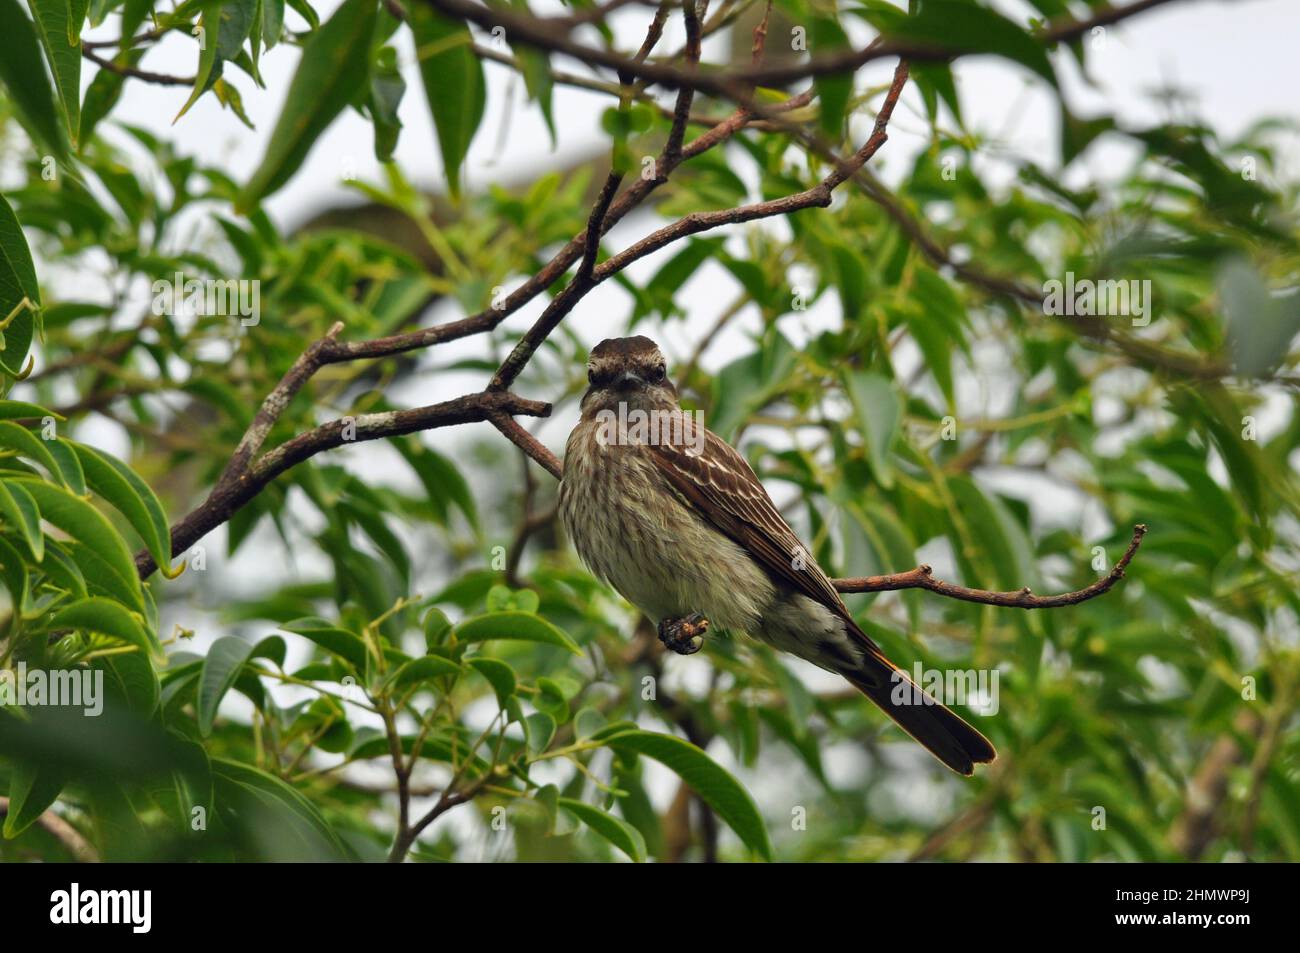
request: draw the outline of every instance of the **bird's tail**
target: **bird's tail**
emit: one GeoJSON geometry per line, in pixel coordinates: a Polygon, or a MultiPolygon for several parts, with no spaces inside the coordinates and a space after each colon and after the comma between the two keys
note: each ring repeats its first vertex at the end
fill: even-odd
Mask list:
{"type": "Polygon", "coordinates": [[[905,731],[951,769],[965,776],[973,775],[975,764],[992,762],[996,757],[995,748],[981,733],[956,714],[922,691],[909,676],[886,658],[872,643],[862,663],[851,671],[841,669],[841,673],[905,731]]]}

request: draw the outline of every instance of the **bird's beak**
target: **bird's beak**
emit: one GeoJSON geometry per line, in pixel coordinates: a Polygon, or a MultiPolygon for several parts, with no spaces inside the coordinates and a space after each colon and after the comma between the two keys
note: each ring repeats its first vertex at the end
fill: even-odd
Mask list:
{"type": "Polygon", "coordinates": [[[613,389],[623,391],[628,391],[637,389],[644,386],[644,380],[634,372],[629,370],[621,373],[614,381],[612,385],[613,389]]]}

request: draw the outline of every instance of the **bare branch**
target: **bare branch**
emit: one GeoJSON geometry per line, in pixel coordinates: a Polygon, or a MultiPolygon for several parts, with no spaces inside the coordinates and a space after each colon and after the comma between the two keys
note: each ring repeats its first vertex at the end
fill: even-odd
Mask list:
{"type": "Polygon", "coordinates": [[[136,79],[157,85],[190,87],[194,85],[195,77],[176,76],[147,71],[100,56],[94,50],[90,44],[82,43],[82,57],[111,72],[126,77],[136,79]]]}
{"type": "MultiPolygon", "coordinates": [[[[331,421],[299,435],[272,450],[248,465],[232,479],[219,481],[203,503],[171,528],[171,546],[174,554],[183,552],[213,529],[227,521],[283,472],[319,453],[349,443],[366,441],[477,421],[489,420],[500,414],[520,414],[544,417],[552,411],[550,404],[499,392],[482,392],[424,407],[363,415],[331,421]]],[[[134,555],[137,571],[142,579],[152,574],[158,566],[146,550],[134,555]]]]}
{"type": "Polygon", "coordinates": [[[491,415],[491,421],[498,430],[558,480],[563,478],[563,466],[560,459],[510,416],[504,413],[491,415]]]}
{"type": "Polygon", "coordinates": [[[1050,596],[1034,595],[1027,587],[1013,592],[996,592],[969,588],[935,579],[929,566],[923,565],[905,572],[887,575],[839,579],[833,580],[836,590],[846,593],[858,593],[915,589],[925,589],[950,598],[989,605],[1027,609],[1053,608],[1081,603],[1102,595],[1124,577],[1125,570],[1135,554],[1147,530],[1144,524],[1134,526],[1132,539],[1126,551],[1108,575],[1082,590],[1050,596]]]}
{"type": "MultiPolygon", "coordinates": [[[[752,66],[728,70],[688,71],[660,62],[636,62],[626,56],[573,41],[569,36],[569,24],[562,18],[539,18],[484,5],[468,0],[423,0],[444,15],[476,24],[485,29],[504,26],[509,41],[569,56],[593,67],[600,66],[671,88],[690,86],[697,91],[738,101],[736,89],[755,86],[779,87],[803,79],[851,72],[874,60],[898,57],[919,61],[947,61],[970,53],[906,39],[895,39],[812,58],[805,62],[764,67],[752,66]]],[[[1037,35],[1046,44],[1069,42],[1097,26],[1110,25],[1173,0],[1140,0],[1126,6],[1109,9],[1086,20],[1066,19],[1055,21],[1037,35]]]]}

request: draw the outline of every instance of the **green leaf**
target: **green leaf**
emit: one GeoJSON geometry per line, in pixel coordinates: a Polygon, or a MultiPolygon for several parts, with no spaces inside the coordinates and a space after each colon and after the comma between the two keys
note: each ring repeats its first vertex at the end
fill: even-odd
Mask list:
{"type": "Polygon", "coordinates": [[[472,38],[466,24],[446,18],[421,3],[411,5],[408,21],[414,35],[425,94],[434,122],[450,190],[453,196],[459,196],[460,169],[483,116],[486,99],[486,87],[481,63],[472,51],[472,38]]]}
{"type": "MultiPolygon", "coordinates": [[[[80,72],[82,55],[80,42],[81,22],[86,8],[82,6],[82,17],[75,22],[70,13],[68,0],[28,0],[51,66],[60,101],[71,141],[74,145],[78,142],[80,122],[80,72]]],[[[8,38],[4,55],[8,55],[8,38]]]]}
{"type": "Polygon", "coordinates": [[[737,427],[751,414],[759,410],[772,400],[777,391],[788,384],[797,360],[797,352],[782,335],[776,334],[755,352],[730,363],[714,377],[712,389],[712,412],[708,427],[725,439],[731,437],[737,427]]]}
{"type": "Polygon", "coordinates": [[[257,15],[257,0],[223,0],[219,21],[217,40],[217,54],[223,60],[234,60],[239,56],[244,42],[249,36],[257,15]]]}
{"type": "Polygon", "coordinates": [[[57,460],[49,450],[49,443],[35,436],[28,430],[10,421],[0,421],[0,447],[8,448],[33,461],[41,464],[49,473],[52,478],[62,482],[62,471],[57,460]]]}
{"type": "Polygon", "coordinates": [[[658,761],[674,771],[724,820],[748,847],[765,860],[773,860],[773,851],[767,829],[754,801],[742,785],[698,747],[685,740],[669,735],[637,730],[618,734],[605,738],[605,744],[618,751],[641,754],[658,761]]]}
{"type": "Polygon", "coordinates": [[[62,769],[49,765],[36,764],[25,760],[20,760],[13,764],[10,772],[9,805],[3,828],[4,838],[11,839],[17,837],[33,823],[54,803],[65,784],[67,779],[62,769]]]}
{"type": "Polygon", "coordinates": [[[539,104],[550,135],[552,148],[557,144],[556,131],[553,113],[553,90],[554,84],[549,57],[546,53],[523,45],[516,52],[522,68],[526,91],[530,99],[539,104]]]}
{"type": "MultiPolygon", "coordinates": [[[[853,91],[853,72],[818,75],[814,79],[814,85],[820,104],[820,124],[823,132],[837,142],[843,135],[846,109],[853,91]]],[[[831,17],[812,17],[811,47],[816,55],[827,55],[849,47],[848,38],[840,24],[831,17]]]]}
{"type": "Polygon", "coordinates": [[[913,41],[924,46],[964,53],[988,53],[1001,56],[1025,66],[1055,86],[1057,79],[1043,44],[1014,22],[991,10],[969,0],[925,0],[914,16],[907,16],[901,11],[882,6],[871,7],[863,14],[881,30],[885,40],[913,41]]]}
{"type": "Polygon", "coordinates": [[[81,444],[72,443],[91,489],[121,513],[140,536],[157,565],[164,570],[170,567],[172,557],[169,524],[161,503],[150,487],[128,466],[114,457],[81,444]]]}
{"type": "Polygon", "coordinates": [[[28,602],[29,590],[29,575],[26,561],[21,553],[2,536],[0,536],[0,576],[9,592],[11,605],[8,627],[10,633],[14,632],[20,623],[20,617],[28,602]]]}
{"type": "Polygon", "coordinates": [[[1287,297],[1275,296],[1250,264],[1235,258],[1220,269],[1216,282],[1234,369],[1245,376],[1261,376],[1272,372],[1287,358],[1296,335],[1300,332],[1300,296],[1293,292],[1287,297]]]}
{"type": "Polygon", "coordinates": [[[303,636],[333,654],[346,661],[358,670],[364,670],[367,663],[367,649],[362,639],[352,632],[333,625],[325,620],[314,617],[306,617],[283,624],[280,628],[303,636]]]}
{"type": "Polygon", "coordinates": [[[60,420],[65,419],[52,411],[38,405],[22,401],[6,400],[0,400],[0,419],[31,418],[51,417],[60,420]]]}
{"type": "MultiPolygon", "coordinates": [[[[0,366],[12,376],[20,375],[32,338],[36,319],[24,300],[32,306],[39,307],[41,301],[36,276],[29,249],[17,217],[6,200],[0,195],[0,321],[10,319],[0,342],[0,366]]],[[[10,52],[6,43],[5,55],[0,60],[7,58],[10,52]]],[[[0,0],[1,9],[8,0],[0,0]]]]}
{"type": "Polygon", "coordinates": [[[36,562],[41,562],[44,557],[44,537],[41,529],[39,509],[30,494],[17,481],[9,482],[0,480],[0,512],[5,522],[17,528],[28,545],[36,562]]]}
{"type": "Polygon", "coordinates": [[[345,0],[333,16],[309,37],[305,45],[300,63],[291,83],[263,160],[237,199],[237,208],[246,215],[264,198],[278,190],[296,171],[319,136],[363,89],[369,72],[370,45],[376,18],[377,4],[372,0],[345,0]]]}
{"type": "Polygon", "coordinates": [[[645,861],[646,847],[644,839],[638,830],[627,822],[586,803],[568,798],[561,797],[558,801],[559,806],[572,814],[587,825],[590,829],[618,848],[634,862],[641,863],[645,861]]]}
{"type": "Polygon", "coordinates": [[[285,7],[285,0],[262,0],[262,37],[265,47],[269,50],[279,43],[283,30],[283,23],[285,7]]]}
{"type": "Polygon", "coordinates": [[[396,52],[389,46],[379,50],[372,70],[367,105],[374,128],[374,149],[377,160],[384,163],[391,161],[402,126],[398,110],[406,88],[405,81],[397,67],[396,52]]]}
{"type": "MultiPolygon", "coordinates": [[[[124,704],[128,709],[145,718],[151,717],[157,706],[160,696],[160,685],[157,671],[148,651],[135,651],[94,658],[90,663],[91,669],[104,673],[106,694],[124,704]]],[[[114,624],[110,619],[101,624],[114,624]]]]}
{"type": "Polygon", "coordinates": [[[119,604],[108,599],[99,597],[90,597],[71,604],[53,613],[45,622],[45,628],[50,631],[69,628],[89,630],[118,639],[129,645],[138,647],[146,658],[156,646],[156,642],[137,618],[119,604]]]}
{"type": "Polygon", "coordinates": [[[516,611],[485,613],[461,623],[455,628],[455,636],[460,643],[471,643],[495,640],[509,640],[538,642],[562,647],[575,654],[583,654],[575,642],[562,631],[537,615],[516,611]]]}
{"type": "Polygon", "coordinates": [[[492,687],[501,708],[505,708],[509,700],[517,691],[517,680],[513,669],[506,663],[496,659],[484,657],[475,657],[467,660],[467,664],[486,679],[492,687]]]}
{"type": "MultiPolygon", "coordinates": [[[[59,121],[59,115],[67,115],[60,108],[46,70],[35,25],[23,11],[18,0],[0,0],[0,36],[4,37],[3,53],[0,57],[0,83],[8,92],[18,117],[35,138],[60,161],[68,161],[68,138],[65,125],[59,121]]],[[[0,259],[0,289],[3,289],[3,263],[0,259]]],[[[8,313],[7,307],[1,316],[8,313]]]]}
{"type": "Polygon", "coordinates": [[[524,720],[524,726],[528,749],[536,754],[546,750],[554,736],[557,726],[554,718],[544,712],[537,712],[527,716],[524,720]]]}
{"type": "Polygon", "coordinates": [[[898,431],[902,410],[901,403],[891,383],[881,375],[845,369],[843,376],[845,390],[853,406],[862,435],[867,462],[880,485],[887,489],[893,486],[893,476],[889,453],[898,431]]]}
{"type": "Polygon", "coordinates": [[[211,732],[220,701],[230,689],[253,650],[253,645],[245,640],[236,636],[224,636],[213,643],[203,661],[196,702],[197,723],[201,735],[207,737],[211,732]]]}
{"type": "Polygon", "coordinates": [[[423,624],[426,645],[426,649],[430,651],[442,645],[451,628],[451,624],[445,613],[437,607],[432,607],[426,615],[423,624]]]}
{"type": "Polygon", "coordinates": [[[395,690],[409,685],[427,681],[433,678],[450,675],[454,676],[460,674],[462,668],[453,662],[439,656],[427,655],[406,662],[388,678],[389,687],[395,690]]]}
{"type": "Polygon", "coordinates": [[[45,441],[45,445],[56,461],[61,481],[77,496],[85,496],[87,490],[84,471],[71,442],[62,438],[45,441]]]}
{"type": "Polygon", "coordinates": [[[246,809],[264,809],[267,813],[266,822],[283,821],[274,828],[276,846],[282,849],[288,856],[275,859],[323,859],[329,856],[351,859],[352,854],[311,801],[288,784],[271,775],[245,764],[223,758],[212,758],[213,779],[217,796],[221,802],[242,802],[246,809]]]}
{"type": "Polygon", "coordinates": [[[198,67],[192,92],[172,121],[174,123],[182,117],[198,99],[220,77],[221,67],[219,59],[219,37],[222,6],[222,0],[207,0],[202,6],[202,13],[199,25],[200,48],[198,67]]]}
{"type": "Polygon", "coordinates": [[[44,519],[58,527],[70,536],[74,544],[74,556],[87,578],[131,609],[143,615],[145,611],[143,592],[131,553],[121,537],[107,520],[94,506],[58,487],[31,479],[23,479],[21,484],[34,498],[44,519]]]}

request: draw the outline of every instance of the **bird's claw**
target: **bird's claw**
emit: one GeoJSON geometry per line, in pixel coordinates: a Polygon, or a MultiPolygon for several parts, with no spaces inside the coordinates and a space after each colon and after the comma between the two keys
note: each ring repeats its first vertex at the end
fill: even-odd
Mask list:
{"type": "Polygon", "coordinates": [[[703,647],[703,637],[710,625],[709,620],[697,612],[682,618],[661,620],[658,625],[658,637],[667,649],[681,655],[689,655],[697,653],[703,647]]]}

